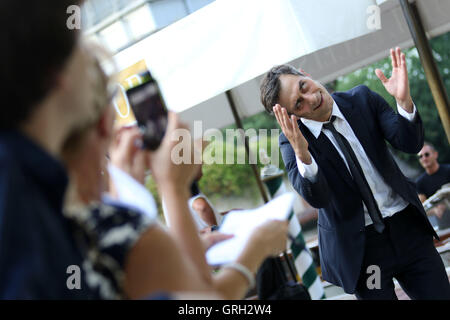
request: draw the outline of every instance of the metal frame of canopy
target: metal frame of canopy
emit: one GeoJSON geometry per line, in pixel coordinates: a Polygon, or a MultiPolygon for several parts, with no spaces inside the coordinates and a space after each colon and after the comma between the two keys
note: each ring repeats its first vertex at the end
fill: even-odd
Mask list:
{"type": "Polygon", "coordinates": [[[406,0],[400,0],[401,7],[408,25],[409,29],[414,40],[415,45],[418,50],[428,83],[430,88],[444,128],[446,133],[448,142],[450,143],[450,105],[448,96],[441,76],[438,70],[436,62],[432,54],[432,51],[426,35],[422,20],[417,5],[406,0]]]}

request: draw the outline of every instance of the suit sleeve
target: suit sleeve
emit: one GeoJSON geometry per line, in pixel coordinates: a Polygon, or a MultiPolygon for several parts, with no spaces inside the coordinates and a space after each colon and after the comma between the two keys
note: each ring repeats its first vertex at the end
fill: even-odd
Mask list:
{"type": "Polygon", "coordinates": [[[423,146],[424,142],[424,130],[421,118],[417,110],[415,110],[415,115],[413,120],[411,121],[407,119],[403,116],[395,112],[381,96],[367,88],[370,102],[376,113],[377,119],[385,139],[395,148],[406,153],[414,154],[419,152],[423,146]]]}
{"type": "Polygon", "coordinates": [[[289,180],[296,191],[314,208],[322,208],[328,205],[330,198],[330,193],[328,185],[325,178],[322,173],[319,167],[314,183],[309,180],[309,179],[302,177],[299,171],[295,154],[288,140],[287,140],[282,133],[279,140],[280,148],[283,159],[288,175],[289,180]]]}

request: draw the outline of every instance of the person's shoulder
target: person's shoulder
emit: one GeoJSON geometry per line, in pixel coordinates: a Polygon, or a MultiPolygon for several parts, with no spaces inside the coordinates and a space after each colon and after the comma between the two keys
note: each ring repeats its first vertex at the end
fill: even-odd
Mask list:
{"type": "Polygon", "coordinates": [[[440,164],[440,168],[442,168],[441,170],[446,173],[446,174],[450,176],[450,164],[440,164]]]}
{"type": "Polygon", "coordinates": [[[332,96],[336,101],[339,105],[340,100],[344,100],[362,109],[375,111],[380,104],[384,102],[384,98],[376,92],[371,89],[365,85],[359,85],[347,91],[333,93],[332,96]]]}
{"type": "Polygon", "coordinates": [[[361,95],[366,95],[372,91],[365,85],[359,85],[347,91],[339,91],[332,93],[332,96],[338,96],[344,98],[350,98],[361,95]]]}
{"type": "Polygon", "coordinates": [[[195,196],[191,197],[195,199],[202,198],[207,200],[207,196],[203,193],[201,192],[195,196]]]}
{"type": "Polygon", "coordinates": [[[416,178],[415,183],[418,185],[424,181],[424,178],[425,180],[427,176],[428,176],[426,172],[425,171],[423,172],[416,178]]]}
{"type": "Polygon", "coordinates": [[[23,180],[21,177],[22,175],[20,168],[17,162],[11,155],[11,154],[6,146],[0,143],[0,199],[5,200],[5,192],[13,193],[14,192],[21,192],[14,187],[15,186],[20,185],[23,180]]]}
{"type": "Polygon", "coordinates": [[[6,134],[0,133],[0,173],[4,173],[17,174],[21,171],[21,159],[17,156],[13,146],[18,143],[13,140],[6,134]]]}
{"type": "Polygon", "coordinates": [[[204,198],[205,196],[201,193],[197,193],[199,194],[192,196],[191,199],[190,197],[188,201],[192,202],[197,199],[200,198],[204,198]]]}
{"type": "Polygon", "coordinates": [[[1,171],[4,171],[4,168],[8,166],[12,166],[14,163],[14,161],[12,161],[11,152],[9,152],[8,147],[0,141],[0,167],[1,171]]]}
{"type": "Polygon", "coordinates": [[[368,102],[373,100],[373,92],[365,85],[359,85],[349,90],[345,91],[334,92],[332,95],[333,99],[335,99],[338,104],[343,100],[352,103],[356,103],[360,107],[372,104],[368,102]]]}
{"type": "Polygon", "coordinates": [[[214,208],[211,201],[210,200],[204,193],[200,193],[196,196],[192,198],[194,198],[194,200],[200,199],[204,200],[214,211],[214,208]]]}

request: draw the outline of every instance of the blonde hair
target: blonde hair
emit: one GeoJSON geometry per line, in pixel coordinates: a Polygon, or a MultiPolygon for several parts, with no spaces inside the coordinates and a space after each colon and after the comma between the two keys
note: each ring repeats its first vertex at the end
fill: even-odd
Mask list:
{"type": "Polygon", "coordinates": [[[93,97],[91,103],[92,107],[92,111],[82,125],[73,130],[68,136],[63,146],[63,153],[67,155],[78,151],[85,135],[99,120],[102,116],[104,112],[111,104],[116,92],[115,77],[115,66],[113,62],[112,57],[104,48],[97,44],[84,42],[83,45],[89,57],[89,65],[88,74],[86,80],[90,83],[93,97]],[[105,65],[109,63],[112,68],[108,73],[105,65]]]}

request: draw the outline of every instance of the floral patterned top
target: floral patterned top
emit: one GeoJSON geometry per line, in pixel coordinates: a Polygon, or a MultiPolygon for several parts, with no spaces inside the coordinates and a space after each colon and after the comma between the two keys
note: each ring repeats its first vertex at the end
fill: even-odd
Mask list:
{"type": "Polygon", "coordinates": [[[128,254],[141,235],[157,222],[138,211],[132,210],[112,200],[108,200],[101,203],[81,208],[68,208],[63,214],[70,220],[77,243],[85,249],[85,259],[81,268],[87,285],[97,292],[101,299],[125,299],[124,286],[125,274],[124,270],[128,254]]]}

